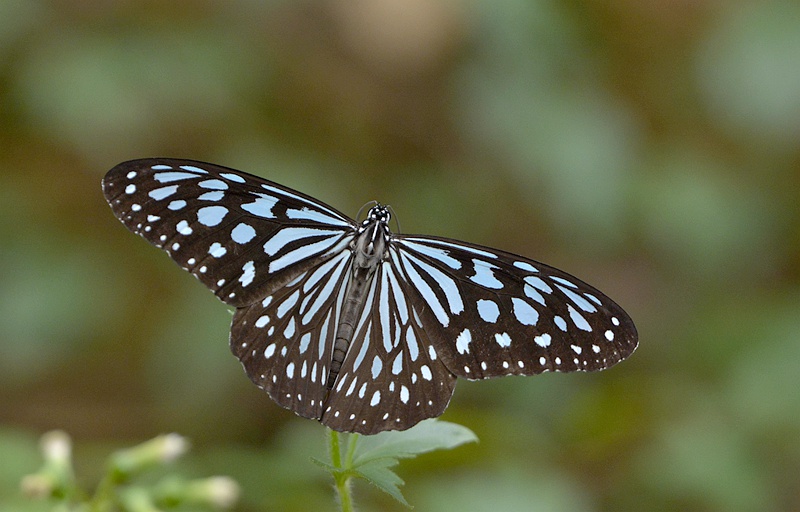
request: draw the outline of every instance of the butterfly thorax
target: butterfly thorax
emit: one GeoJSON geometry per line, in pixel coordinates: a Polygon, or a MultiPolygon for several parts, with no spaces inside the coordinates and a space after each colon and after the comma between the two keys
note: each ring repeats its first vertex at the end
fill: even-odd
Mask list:
{"type": "Polygon", "coordinates": [[[346,355],[356,328],[356,324],[364,309],[368,290],[376,271],[388,254],[388,244],[391,234],[388,228],[388,223],[390,216],[388,209],[379,204],[370,209],[367,219],[363,221],[351,246],[353,254],[352,270],[348,280],[339,321],[332,357],[331,368],[327,382],[327,388],[331,390],[335,383],[346,355]]]}

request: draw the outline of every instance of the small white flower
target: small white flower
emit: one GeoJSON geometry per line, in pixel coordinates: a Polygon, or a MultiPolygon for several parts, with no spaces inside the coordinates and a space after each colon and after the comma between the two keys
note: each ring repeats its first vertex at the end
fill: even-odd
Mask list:
{"type": "Polygon", "coordinates": [[[40,443],[42,451],[46,460],[58,463],[63,463],[68,462],[71,456],[71,441],[69,436],[65,432],[58,430],[45,433],[41,438],[40,443]]]}
{"type": "Polygon", "coordinates": [[[164,462],[171,462],[178,458],[187,452],[189,448],[189,441],[184,437],[175,433],[172,433],[160,436],[161,446],[161,457],[164,462]]]}
{"type": "Polygon", "coordinates": [[[240,487],[233,479],[223,476],[217,476],[206,479],[206,483],[208,491],[209,501],[215,506],[222,508],[227,508],[231,507],[238,501],[240,494],[240,487]]]}

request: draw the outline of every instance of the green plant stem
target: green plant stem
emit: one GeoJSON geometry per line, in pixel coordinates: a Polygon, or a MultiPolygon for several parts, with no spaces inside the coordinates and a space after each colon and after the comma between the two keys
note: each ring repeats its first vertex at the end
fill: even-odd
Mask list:
{"type": "Polygon", "coordinates": [[[358,440],[360,435],[356,433],[349,434],[349,439],[348,448],[345,461],[345,467],[349,469],[353,467],[353,463],[358,440]]]}
{"type": "Polygon", "coordinates": [[[355,435],[351,435],[344,467],[342,461],[340,443],[340,434],[333,430],[329,430],[330,434],[330,452],[332,464],[336,470],[333,474],[342,512],[353,512],[354,510],[349,482],[350,478],[349,468],[351,467],[352,460],[355,449],[355,443],[354,439],[355,435]]]}

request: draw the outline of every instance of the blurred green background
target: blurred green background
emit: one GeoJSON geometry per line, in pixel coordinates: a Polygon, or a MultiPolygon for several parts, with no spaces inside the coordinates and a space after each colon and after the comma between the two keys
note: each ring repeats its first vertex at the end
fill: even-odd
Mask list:
{"type": "MultiPolygon", "coordinates": [[[[639,328],[641,348],[628,360],[608,372],[460,383],[444,419],[467,425],[482,441],[401,464],[406,498],[421,511],[800,511],[800,4],[793,2],[479,0],[175,1],[0,1],[0,511],[36,510],[18,495],[19,478],[40,466],[37,437],[57,427],[73,435],[79,475],[88,486],[99,476],[107,452],[173,430],[191,438],[194,448],[181,469],[191,475],[229,474],[243,485],[242,511],[335,510],[330,483],[307,456],[324,456],[324,428],[277,407],[249,382],[227,345],[230,312],[201,285],[115,220],[103,198],[99,180],[111,166],[131,158],[166,156],[209,161],[251,172],[313,195],[352,215],[370,199],[392,204],[404,232],[444,235],[524,254],[569,271],[602,289],[628,310],[639,328]]],[[[360,510],[404,510],[367,484],[356,486],[360,510]]]]}

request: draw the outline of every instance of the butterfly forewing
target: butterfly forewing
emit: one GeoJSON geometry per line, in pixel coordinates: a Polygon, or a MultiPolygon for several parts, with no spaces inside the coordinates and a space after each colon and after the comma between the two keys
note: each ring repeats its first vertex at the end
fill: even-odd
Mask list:
{"type": "Polygon", "coordinates": [[[565,272],[510,253],[444,238],[389,233],[389,209],[379,204],[372,208],[361,225],[314,198],[251,175],[207,163],[169,159],[144,159],[118,164],[103,180],[103,191],[115,215],[131,230],[163,250],[228,304],[236,307],[230,334],[230,349],[240,359],[250,379],[280,405],[337,430],[371,434],[386,430],[404,430],[424,419],[441,415],[449,403],[457,378],[478,379],[514,374],[529,375],[549,371],[590,371],[604,369],[629,356],[637,346],[637,332],[629,316],[607,296],[565,272]]]}
{"type": "Polygon", "coordinates": [[[146,159],[122,163],[111,170],[103,180],[104,194],[116,216],[131,230],[167,252],[179,265],[193,274],[225,302],[236,307],[245,306],[265,297],[295,277],[298,273],[343,250],[346,235],[353,231],[353,221],[330,207],[292,190],[254,176],[207,163],[167,159],[146,159]]]}
{"type": "Polygon", "coordinates": [[[562,271],[513,254],[481,246],[443,238],[396,235],[397,261],[421,299],[429,306],[424,312],[426,327],[450,371],[459,377],[478,379],[515,374],[530,375],[550,371],[591,371],[604,369],[627,357],[637,346],[636,330],[628,315],[613,301],[591,286],[562,271]]]}

